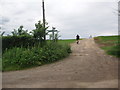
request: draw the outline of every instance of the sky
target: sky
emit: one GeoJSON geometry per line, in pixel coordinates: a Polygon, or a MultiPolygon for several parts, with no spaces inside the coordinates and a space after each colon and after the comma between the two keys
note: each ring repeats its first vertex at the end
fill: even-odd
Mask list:
{"type": "MultiPolygon", "coordinates": [[[[61,39],[71,39],[75,38],[77,34],[81,36],[81,38],[87,38],[91,35],[95,37],[96,36],[97,36],[118,35],[118,16],[117,12],[118,8],[118,0],[45,0],[45,7],[46,21],[48,22],[48,26],[49,26],[48,30],[50,30],[53,28],[51,27],[56,27],[56,29],[60,31],[59,34],[61,39]]],[[[21,25],[23,25],[25,30],[31,31],[31,30],[35,29],[35,23],[37,23],[40,19],[42,22],[42,0],[1,0],[0,3],[0,27],[2,27],[2,31],[6,31],[5,32],[6,35],[11,33],[14,29],[16,29],[21,25]]]]}

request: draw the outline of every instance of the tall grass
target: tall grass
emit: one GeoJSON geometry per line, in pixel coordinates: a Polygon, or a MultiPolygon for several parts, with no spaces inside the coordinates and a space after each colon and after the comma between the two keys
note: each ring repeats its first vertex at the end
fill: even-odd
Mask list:
{"type": "Polygon", "coordinates": [[[46,43],[48,44],[43,47],[42,48],[38,46],[39,47],[26,48],[20,47],[22,48],[17,47],[11,48],[13,49],[6,50],[3,54],[2,62],[3,66],[2,70],[4,71],[19,70],[35,66],[39,66],[45,64],[57,61],[67,56],[68,56],[71,51],[70,47],[69,45],[65,45],[56,43],[46,43]]]}
{"type": "Polygon", "coordinates": [[[96,37],[94,38],[96,43],[98,43],[98,44],[101,48],[107,52],[107,54],[117,56],[115,57],[120,57],[120,43],[119,39],[120,41],[120,36],[98,36],[100,37],[96,37]]]}

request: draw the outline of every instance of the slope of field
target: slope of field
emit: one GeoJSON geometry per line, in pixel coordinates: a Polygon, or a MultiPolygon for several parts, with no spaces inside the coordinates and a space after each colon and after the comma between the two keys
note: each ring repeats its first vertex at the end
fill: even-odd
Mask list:
{"type": "Polygon", "coordinates": [[[120,41],[120,36],[98,36],[100,37],[96,37],[94,38],[95,42],[99,45],[99,47],[106,51],[107,54],[117,56],[115,57],[120,57],[120,43],[119,39],[120,41]]]}

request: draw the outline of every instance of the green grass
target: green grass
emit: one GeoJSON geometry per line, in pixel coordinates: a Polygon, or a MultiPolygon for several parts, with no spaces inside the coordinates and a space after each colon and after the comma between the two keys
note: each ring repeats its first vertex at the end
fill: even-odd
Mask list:
{"type": "Polygon", "coordinates": [[[3,64],[2,71],[8,71],[21,70],[33,67],[40,66],[45,64],[49,64],[55,62],[64,58],[68,56],[71,52],[70,45],[68,44],[75,42],[75,40],[59,40],[58,43],[49,42],[43,47],[42,48],[38,46],[38,47],[29,48],[25,48],[21,47],[22,48],[16,47],[15,47],[11,49],[6,50],[3,54],[2,61],[2,66],[3,64]]]}
{"type": "Polygon", "coordinates": [[[73,39],[69,39],[67,40],[58,40],[58,43],[67,44],[73,43],[77,40],[73,39]]]}
{"type": "Polygon", "coordinates": [[[94,39],[95,41],[100,47],[101,48],[106,51],[107,54],[112,55],[118,57],[120,57],[120,43],[119,39],[120,41],[120,36],[98,36],[100,37],[95,37],[94,39]]]}
{"type": "Polygon", "coordinates": [[[47,41],[47,45],[46,45],[43,47],[42,48],[38,46],[38,47],[29,48],[25,48],[21,47],[22,48],[16,47],[15,47],[11,49],[6,50],[3,54],[2,62],[3,68],[2,66],[2,71],[8,71],[21,70],[30,68],[43,65],[45,64],[49,64],[60,60],[66,57],[72,52],[70,47],[70,43],[73,43],[77,40],[73,39],[69,39],[71,40],[58,40],[58,42],[56,43],[50,42],[52,41],[47,41]]]}

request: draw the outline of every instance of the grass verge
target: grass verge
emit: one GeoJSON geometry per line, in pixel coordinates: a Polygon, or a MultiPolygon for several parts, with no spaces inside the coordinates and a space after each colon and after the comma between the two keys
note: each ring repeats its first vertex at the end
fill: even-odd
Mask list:
{"type": "Polygon", "coordinates": [[[21,70],[33,67],[40,66],[45,64],[49,64],[50,63],[55,62],[66,57],[71,53],[71,49],[69,44],[75,41],[76,40],[61,40],[59,41],[57,42],[59,43],[52,43],[54,42],[50,43],[50,41],[48,44],[43,47],[42,48],[38,46],[39,47],[26,48],[20,47],[22,48],[15,47],[11,49],[6,50],[3,54],[2,61],[2,71],[8,71],[21,70]]]}
{"type": "Polygon", "coordinates": [[[95,37],[94,39],[95,41],[100,47],[101,48],[106,51],[107,54],[115,56],[119,58],[120,58],[120,43],[119,39],[120,41],[120,36],[98,36],[100,37],[95,37]]]}

